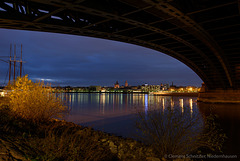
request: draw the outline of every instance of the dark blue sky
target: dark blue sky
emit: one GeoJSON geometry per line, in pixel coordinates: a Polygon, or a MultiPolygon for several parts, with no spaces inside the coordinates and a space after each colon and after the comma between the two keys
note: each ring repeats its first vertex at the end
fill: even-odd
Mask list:
{"type": "MultiPolygon", "coordinates": [[[[8,56],[10,51],[10,44],[17,44],[17,54],[20,55],[20,44],[23,44],[23,58],[26,62],[24,65],[24,73],[29,75],[29,78],[33,80],[38,80],[40,79],[51,82],[52,85],[58,85],[63,86],[67,85],[78,86],[87,86],[91,85],[112,86],[118,80],[120,84],[124,84],[126,79],[130,85],[140,85],[145,83],[152,84],[169,83],[173,82],[177,85],[189,85],[200,86],[202,81],[192,70],[182,63],[175,59],[162,53],[142,47],[130,44],[120,42],[88,37],[60,34],[41,32],[24,31],[0,29],[0,56],[8,56]]],[[[0,61],[1,68],[0,73],[0,85],[1,85],[7,82],[7,76],[8,64],[0,61]]]]}

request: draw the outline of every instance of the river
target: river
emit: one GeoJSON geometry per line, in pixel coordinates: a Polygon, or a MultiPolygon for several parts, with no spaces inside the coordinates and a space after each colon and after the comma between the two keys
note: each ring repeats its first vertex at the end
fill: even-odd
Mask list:
{"type": "Polygon", "coordinates": [[[240,149],[239,147],[240,143],[240,105],[234,104],[213,104],[197,103],[197,97],[171,96],[157,96],[145,94],[100,93],[63,93],[64,97],[67,98],[67,101],[71,110],[65,119],[68,121],[85,126],[89,126],[95,129],[114,134],[119,136],[135,138],[137,134],[135,126],[138,111],[146,112],[155,108],[165,110],[166,108],[177,109],[186,115],[196,116],[197,115],[206,116],[212,113],[218,116],[216,121],[227,137],[227,138],[223,146],[223,154],[228,155],[240,155],[240,149]]]}

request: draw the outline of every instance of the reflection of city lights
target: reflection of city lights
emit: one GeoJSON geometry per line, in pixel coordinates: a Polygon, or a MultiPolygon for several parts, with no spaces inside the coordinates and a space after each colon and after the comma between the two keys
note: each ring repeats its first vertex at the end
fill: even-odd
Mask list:
{"type": "Polygon", "coordinates": [[[69,101],[71,104],[72,100],[71,95],[69,95],[69,101]]]}
{"type": "Polygon", "coordinates": [[[115,102],[115,95],[113,95],[112,98],[113,109],[112,109],[114,112],[115,102]]]}
{"type": "Polygon", "coordinates": [[[184,112],[183,101],[183,99],[179,99],[181,110],[182,108],[182,114],[184,112]]]}
{"type": "Polygon", "coordinates": [[[107,94],[107,98],[106,101],[108,105],[110,102],[109,98],[109,94],[107,94]]]}
{"type": "Polygon", "coordinates": [[[145,108],[145,113],[147,113],[148,109],[148,96],[149,95],[145,94],[144,98],[145,102],[144,100],[145,104],[144,102],[145,108]]]}
{"type": "Polygon", "coordinates": [[[172,110],[174,106],[174,102],[172,97],[171,99],[171,108],[172,110]]]}
{"type": "Polygon", "coordinates": [[[78,103],[80,103],[80,98],[81,100],[80,96],[80,93],[78,93],[78,103]]]}
{"type": "Polygon", "coordinates": [[[162,99],[163,103],[163,111],[165,108],[165,99],[164,98],[162,99]]]}
{"type": "Polygon", "coordinates": [[[192,118],[193,108],[193,103],[192,99],[189,99],[190,110],[191,116],[192,118]]]}
{"type": "Polygon", "coordinates": [[[100,103],[102,106],[102,112],[104,115],[105,111],[105,104],[106,98],[105,97],[105,93],[104,93],[100,95],[100,103]]]}
{"type": "MultiPolygon", "coordinates": [[[[99,95],[99,97],[95,97],[97,98],[97,102],[99,105],[100,97],[100,95],[98,94],[96,95],[99,95]]],[[[92,98],[91,102],[93,100],[92,98]]]]}
{"type": "Polygon", "coordinates": [[[122,106],[123,102],[123,94],[121,94],[120,97],[120,103],[122,106]]]}
{"type": "Polygon", "coordinates": [[[75,94],[73,94],[72,97],[72,101],[75,102],[75,94]]]}

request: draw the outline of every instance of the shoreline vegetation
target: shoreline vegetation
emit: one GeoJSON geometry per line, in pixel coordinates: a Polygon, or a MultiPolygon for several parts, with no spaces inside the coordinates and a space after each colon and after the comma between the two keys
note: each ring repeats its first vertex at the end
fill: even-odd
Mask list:
{"type": "Polygon", "coordinates": [[[57,97],[52,91],[51,87],[42,83],[44,82],[35,83],[28,79],[27,76],[21,78],[19,77],[16,82],[6,87],[6,90],[10,91],[6,97],[0,98],[0,160],[13,161],[31,161],[69,161],[94,160],[98,161],[127,160],[160,160],[154,157],[155,155],[151,147],[132,139],[116,136],[99,131],[97,131],[89,127],[85,127],[61,120],[68,110],[68,109],[64,101],[57,97]]]}
{"type": "MultiPolygon", "coordinates": [[[[61,120],[52,119],[48,122],[36,125],[30,123],[26,120],[21,120],[14,118],[5,121],[11,122],[7,124],[3,124],[3,120],[1,118],[0,139],[0,160],[26,161],[34,160],[39,161],[48,160],[55,161],[62,160],[66,161],[83,160],[109,161],[120,160],[141,160],[156,161],[161,159],[156,158],[151,147],[144,145],[144,144],[129,138],[125,138],[109,134],[86,127],[85,127],[61,120]]],[[[1,109],[1,114],[3,114],[4,109],[1,109]]]]}
{"type": "MultiPolygon", "coordinates": [[[[216,127],[212,117],[204,123],[207,129],[194,130],[195,134],[193,137],[192,132],[196,127],[197,117],[190,117],[194,119],[186,121],[184,115],[175,115],[176,113],[170,110],[166,113],[159,113],[154,111],[147,113],[141,113],[138,128],[147,142],[143,140],[138,141],[133,139],[121,137],[95,130],[89,127],[85,127],[61,120],[68,110],[65,102],[54,94],[50,86],[46,85],[42,82],[34,83],[26,77],[18,78],[16,82],[5,88],[10,91],[7,97],[0,98],[0,160],[13,161],[89,161],[87,160],[106,161],[122,160],[137,161],[141,160],[152,161],[163,161],[167,160],[163,154],[180,154],[177,152],[182,152],[181,149],[185,149],[188,154],[195,153],[201,149],[210,149],[213,151],[221,151],[221,147],[226,135],[220,133],[216,127]],[[191,149],[187,146],[191,144],[191,149]]],[[[191,160],[190,158],[172,159],[169,160],[191,160]]]]}

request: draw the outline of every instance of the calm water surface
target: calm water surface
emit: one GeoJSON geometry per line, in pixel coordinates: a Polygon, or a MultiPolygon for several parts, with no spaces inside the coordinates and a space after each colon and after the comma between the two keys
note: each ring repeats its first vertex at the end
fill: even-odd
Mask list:
{"type": "Polygon", "coordinates": [[[156,96],[145,94],[129,94],[97,93],[70,93],[64,94],[68,101],[71,109],[70,115],[66,116],[66,120],[78,124],[92,127],[95,129],[121,136],[128,137],[134,137],[136,134],[135,121],[136,123],[137,114],[135,114],[139,111],[144,111],[146,112],[154,108],[156,109],[165,110],[166,108],[177,109],[184,114],[193,116],[198,115],[204,116],[213,113],[218,115],[218,119],[217,122],[226,134],[228,138],[223,148],[224,154],[229,154],[240,155],[240,105],[233,104],[231,105],[211,104],[197,103],[197,97],[183,97],[161,96],[156,96]]]}
{"type": "Polygon", "coordinates": [[[104,131],[110,133],[127,137],[134,137],[136,131],[135,127],[136,117],[136,113],[139,111],[147,111],[153,108],[157,108],[162,109],[170,107],[173,108],[179,108],[183,112],[185,111],[198,112],[196,101],[197,97],[170,97],[156,96],[145,94],[127,94],[97,93],[75,93],[71,94],[67,94],[71,110],[70,114],[66,118],[66,120],[72,122],[86,126],[90,126],[95,129],[104,131]]]}

